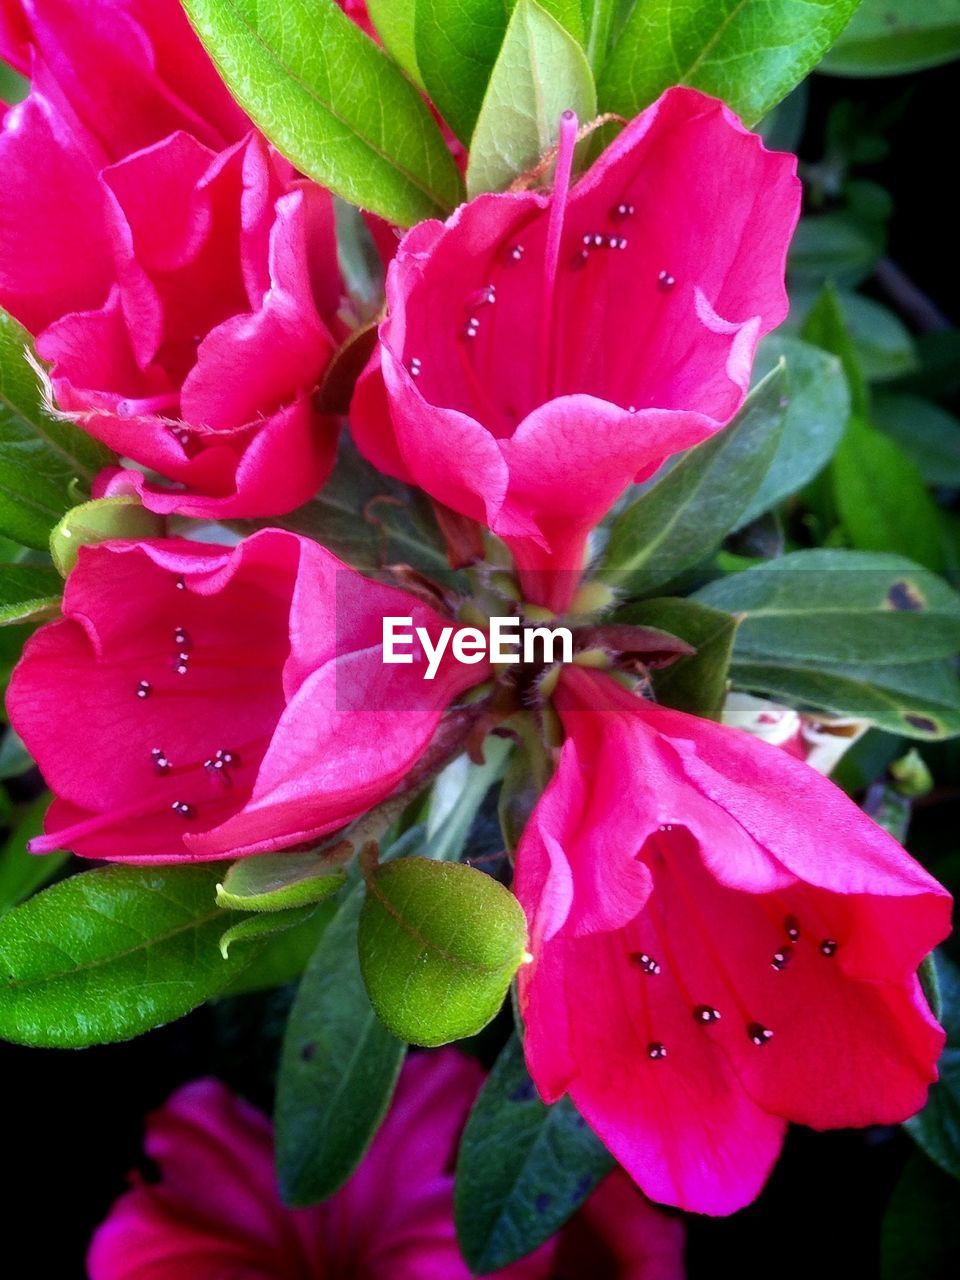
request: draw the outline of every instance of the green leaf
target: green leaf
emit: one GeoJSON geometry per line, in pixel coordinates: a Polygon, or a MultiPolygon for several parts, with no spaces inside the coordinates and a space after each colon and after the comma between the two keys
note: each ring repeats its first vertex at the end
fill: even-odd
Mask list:
{"type": "MultiPolygon", "coordinates": [[[[924,996],[935,1018],[940,1022],[943,1010],[943,998],[938,973],[936,953],[931,951],[921,963],[918,970],[918,976],[924,996]]],[[[916,748],[911,748],[911,753],[916,753],[916,748]]]]}
{"type": "Polygon", "coordinates": [[[929,741],[960,734],[960,682],[949,660],[877,665],[817,662],[814,666],[798,659],[738,660],[735,652],[731,673],[735,687],[772,696],[792,705],[806,706],[839,715],[865,719],[889,732],[929,741]]]}
{"type": "Polygon", "coordinates": [[[3,734],[0,744],[0,781],[6,780],[17,777],[32,768],[34,764],[33,760],[19,736],[8,726],[3,734]]]}
{"type": "Polygon", "coordinates": [[[164,522],[162,518],[147,510],[136,497],[127,495],[93,500],[74,507],[65,514],[50,534],[50,552],[56,568],[65,579],[76,564],[81,545],[94,545],[107,540],[159,538],[164,534],[164,522]]]}
{"type": "MultiPolygon", "coordinates": [[[[887,307],[849,289],[833,289],[837,305],[835,323],[844,327],[859,374],[869,382],[891,382],[909,375],[918,367],[917,341],[896,314],[887,307]]],[[[803,284],[798,282],[791,288],[791,312],[782,332],[797,333],[813,342],[815,338],[804,331],[805,322],[819,296],[820,289],[812,282],[803,284]]],[[[825,346],[818,339],[816,345],[825,346]]]]}
{"type": "Polygon", "coordinates": [[[514,896],[495,880],[472,867],[420,858],[405,858],[373,868],[367,876],[367,891],[360,917],[358,940],[361,969],[372,1003],[383,1022],[395,1034],[416,1044],[435,1046],[475,1034],[495,1016],[523,956],[526,933],[524,913],[514,896]]]}
{"type": "Polygon", "coordinates": [[[229,909],[253,912],[274,912],[316,903],[337,893],[346,881],[346,874],[342,868],[312,852],[287,854],[274,853],[240,859],[229,868],[222,883],[216,885],[216,901],[219,906],[229,909]]]}
{"type": "Polygon", "coordinates": [[[130,1038],[181,1016],[224,989],[256,953],[250,946],[225,961],[217,948],[225,917],[213,900],[217,869],[194,866],[163,868],[112,865],[74,875],[36,895],[0,919],[0,1037],[39,1047],[76,1048],[130,1038]]]}
{"type": "Polygon", "coordinates": [[[649,104],[666,88],[676,83],[691,85],[724,100],[750,125],[755,124],[811,71],[846,24],[860,0],[638,0],[609,58],[600,85],[600,108],[630,116],[649,104]]]}
{"type": "Polygon", "coordinates": [[[464,576],[450,570],[444,543],[432,510],[423,494],[375,471],[358,453],[347,436],[341,443],[334,471],[317,497],[277,523],[315,540],[357,569],[384,578],[387,565],[406,564],[439,582],[456,588],[465,586],[464,576]]]}
{"type": "Polygon", "coordinates": [[[0,626],[0,695],[5,695],[13,667],[19,660],[25,643],[35,628],[34,623],[5,626],[0,626]]]}
{"type": "Polygon", "coordinates": [[[771,150],[796,152],[799,147],[807,121],[810,93],[810,82],[806,80],[800,82],[793,91],[767,115],[760,122],[757,130],[761,135],[767,148],[771,150]]]}
{"type": "Polygon", "coordinates": [[[957,1231],[957,1223],[960,1218],[960,1186],[918,1153],[913,1153],[890,1198],[882,1225],[881,1248],[881,1280],[940,1280],[956,1276],[960,1267],[960,1235],[957,1231]]]}
{"type": "Polygon", "coordinates": [[[509,24],[485,94],[471,142],[466,181],[468,196],[505,189],[518,175],[530,170],[557,141],[560,117],[566,109],[573,110],[582,121],[596,116],[596,96],[591,69],[581,46],[534,0],[518,0],[509,24]]]}
{"type": "Polygon", "coordinates": [[[44,816],[50,801],[50,793],[44,792],[21,813],[14,829],[0,848],[0,914],[5,912],[27,898],[51,879],[70,857],[68,853],[61,852],[42,855],[32,855],[27,850],[28,841],[42,833],[44,816]]]}
{"type": "Polygon", "coordinates": [[[405,227],[430,216],[444,216],[461,198],[462,188],[456,165],[418,90],[389,58],[354,25],[333,0],[184,0],[184,7],[230,89],[260,128],[301,171],[346,199],[405,227]]]}
{"type": "MultiPolygon", "coordinates": [[[[417,59],[428,95],[456,135],[465,143],[470,143],[487,88],[516,0],[416,0],[415,38],[417,59]]],[[[583,38],[583,15],[579,0],[541,0],[541,7],[552,15],[580,43],[583,38]]]]}
{"type": "Polygon", "coordinates": [[[508,852],[514,854],[532,813],[549,782],[553,772],[553,764],[548,748],[544,742],[540,723],[527,712],[513,718],[512,725],[520,740],[511,754],[498,798],[498,816],[502,838],[508,852]]]}
{"type": "Polygon", "coordinates": [[[0,627],[20,622],[45,619],[55,615],[59,611],[62,588],[62,582],[56,570],[43,566],[17,563],[13,564],[0,564],[0,627]]]}
{"type": "Polygon", "coordinates": [[[586,17],[586,35],[585,48],[595,76],[599,77],[633,7],[635,0],[583,0],[586,17]]]}
{"type": "Polygon", "coordinates": [[[865,377],[871,382],[887,382],[907,374],[917,366],[917,357],[913,338],[903,323],[894,312],[871,299],[852,292],[842,291],[837,295],[841,311],[858,355],[859,363],[865,377]]]}
{"type": "Polygon", "coordinates": [[[49,416],[43,408],[39,377],[25,359],[31,348],[29,334],[10,316],[0,310],[0,532],[25,545],[46,551],[50,529],[76,500],[72,487],[77,483],[87,487],[100,469],[111,461],[113,454],[72,424],[49,416]]]}
{"type": "Polygon", "coordinates": [[[857,350],[850,333],[837,291],[829,282],[821,291],[809,312],[800,335],[808,342],[839,357],[847,379],[850,392],[852,411],[863,416],[869,412],[869,397],[863,370],[857,350]]]}
{"type": "Polygon", "coordinates": [[[939,406],[915,396],[890,394],[878,397],[873,408],[873,422],[890,435],[918,469],[925,483],[932,486],[960,488],[960,420],[939,406]]]}
{"type": "Polygon", "coordinates": [[[850,421],[832,463],[833,496],[843,528],[851,544],[860,550],[897,552],[934,571],[943,567],[942,533],[938,509],[926,489],[919,471],[894,441],[855,416],[850,421]]]}
{"type": "Polygon", "coordinates": [[[231,949],[236,943],[259,942],[291,929],[302,924],[311,918],[315,910],[315,903],[278,911],[259,912],[245,916],[223,933],[219,942],[220,951],[225,961],[229,956],[231,949]]]}
{"type": "Polygon", "coordinates": [[[960,1179],[960,968],[940,949],[932,957],[941,999],[939,1018],[947,1034],[947,1041],[938,1065],[939,1079],[931,1087],[926,1106],[920,1113],[906,1122],[905,1127],[924,1152],[937,1164],[955,1178],[960,1179]]]}
{"type": "Polygon", "coordinates": [[[397,0],[367,0],[367,10],[375,28],[388,52],[420,87],[424,87],[417,62],[415,43],[415,19],[424,0],[410,0],[406,3],[397,4],[397,0]]]}
{"type": "Polygon", "coordinates": [[[521,1044],[515,1035],[502,1051],[472,1109],[459,1149],[455,1188],[455,1212],[458,1239],[465,1258],[474,1274],[489,1275],[530,1253],[561,1228],[614,1165],[613,1159],[566,1098],[548,1108],[541,1102],[525,1068],[521,1044]]]}
{"type": "Polygon", "coordinates": [[[960,57],[960,0],[870,0],[862,0],[861,6],[819,69],[834,74],[849,76],[878,76],[907,73],[938,65],[960,57]]]}
{"type": "Polygon", "coordinates": [[[697,591],[694,599],[742,617],[736,639],[735,658],[738,662],[797,661],[814,665],[825,662],[855,665],[902,664],[953,656],[960,646],[960,597],[936,575],[898,555],[820,548],[792,553],[718,580],[697,591]]]}
{"type": "Polygon", "coordinates": [[[684,639],[698,651],[690,657],[682,657],[651,675],[657,700],[670,707],[709,719],[720,721],[727,690],[728,678],[738,620],[729,614],[691,599],[663,598],[639,602],[617,612],[615,620],[658,628],[684,639]]]}
{"type": "Polygon", "coordinates": [[[337,1191],[359,1164],[387,1110],[405,1054],[405,1045],[390,1034],[374,1014],[361,977],[356,948],[356,929],[363,894],[358,884],[348,896],[321,939],[303,977],[289,1017],[282,1050],[275,1111],[277,1172],[281,1194],[286,1205],[298,1206],[316,1203],[337,1191]]]}
{"type": "Polygon", "coordinates": [[[292,927],[269,937],[250,963],[222,993],[224,997],[267,990],[286,985],[301,978],[327,926],[337,913],[339,903],[337,899],[328,898],[292,927]]]}
{"type": "Polygon", "coordinates": [[[787,407],[785,370],[781,364],[751,393],[734,422],[685,455],[616,519],[600,569],[601,575],[629,595],[650,594],[711,553],[736,525],[759,489],[777,450],[787,407]]]}
{"type": "Polygon", "coordinates": [[[850,396],[839,358],[798,339],[774,333],[761,344],[754,367],[754,380],[759,383],[782,359],[785,363],[789,385],[789,401],[779,441],[771,464],[746,510],[739,518],[736,527],[741,528],[801,489],[818,474],[829,461],[841,439],[850,411],[850,396]]]}
{"type": "Polygon", "coordinates": [[[483,764],[474,763],[465,755],[458,757],[440,773],[434,785],[430,811],[427,821],[427,839],[422,851],[423,856],[440,861],[458,861],[466,845],[474,821],[489,790],[502,777],[513,743],[508,739],[488,736],[483,743],[483,764]]]}
{"type": "Polygon", "coordinates": [[[876,227],[867,226],[846,212],[835,211],[801,218],[791,244],[788,261],[791,279],[802,285],[819,285],[829,280],[840,286],[852,287],[860,283],[871,274],[884,248],[883,235],[876,227]]]}

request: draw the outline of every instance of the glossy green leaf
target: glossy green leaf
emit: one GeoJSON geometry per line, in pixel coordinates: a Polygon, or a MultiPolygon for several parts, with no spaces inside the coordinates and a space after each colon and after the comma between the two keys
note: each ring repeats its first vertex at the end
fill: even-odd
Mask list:
{"type": "Polygon", "coordinates": [[[404,3],[399,3],[395,0],[367,0],[367,11],[385,48],[414,81],[424,87],[417,63],[415,41],[415,18],[423,0],[408,0],[404,3]]]}
{"type": "Polygon", "coordinates": [[[5,912],[27,898],[50,880],[71,856],[63,852],[40,855],[30,854],[27,850],[27,842],[42,833],[44,816],[50,801],[50,794],[45,792],[19,813],[15,827],[0,847],[0,914],[5,912]]]}
{"type": "Polygon", "coordinates": [[[960,0],[862,0],[861,6],[820,67],[823,71],[846,76],[876,76],[906,73],[936,66],[960,57],[960,0]]]}
{"type": "Polygon", "coordinates": [[[76,563],[80,547],[116,539],[141,539],[162,537],[165,520],[146,509],[136,497],[126,495],[92,500],[70,509],[50,533],[50,554],[59,573],[66,578],[76,563]]]}
{"type": "MultiPolygon", "coordinates": [[[[429,96],[453,131],[465,143],[470,142],[487,88],[516,0],[416,0],[415,39],[417,61],[429,96]]],[[[541,7],[566,28],[574,39],[583,43],[583,13],[579,0],[541,0],[541,7]]]]}
{"type": "Polygon", "coordinates": [[[0,564],[0,626],[34,620],[42,620],[53,616],[59,611],[62,588],[62,582],[56,570],[43,566],[17,563],[13,564],[0,564]]]}
{"type": "Polygon", "coordinates": [[[936,575],[897,555],[828,549],[795,552],[716,581],[696,592],[695,599],[741,617],[734,654],[738,661],[796,660],[814,665],[823,662],[857,665],[900,664],[952,656],[960,647],[960,597],[936,575]]]}
{"type": "Polygon", "coordinates": [[[23,742],[12,728],[8,726],[3,733],[0,743],[0,781],[17,777],[34,766],[34,762],[23,742]]]}
{"type": "Polygon", "coordinates": [[[853,292],[841,291],[838,296],[841,310],[856,351],[865,377],[871,382],[888,382],[908,373],[918,365],[914,341],[908,329],[894,312],[871,299],[853,292]]]}
{"type": "Polygon", "coordinates": [[[224,997],[267,990],[286,985],[301,978],[327,926],[337,913],[340,901],[328,898],[291,927],[267,938],[251,962],[222,993],[224,997]]]}
{"type": "Polygon", "coordinates": [[[884,238],[875,227],[868,226],[848,213],[838,211],[802,217],[790,246],[789,265],[791,279],[803,285],[819,285],[828,280],[839,286],[854,287],[869,276],[884,248],[884,238]]]}
{"type": "Polygon", "coordinates": [[[808,116],[810,92],[810,82],[806,80],[801,82],[788,96],[768,113],[758,125],[757,129],[769,150],[796,152],[799,147],[808,116]]]}
{"type": "Polygon", "coordinates": [[[5,695],[13,667],[19,660],[24,644],[35,629],[35,624],[30,623],[0,627],[0,696],[5,695]]]}
{"type": "Polygon", "coordinates": [[[217,946],[226,918],[213,899],[217,870],[205,867],[143,868],[114,865],[77,874],[32,897],[0,919],[0,1037],[34,1046],[76,1048],[130,1038],[181,1016],[224,989],[255,954],[254,946],[241,948],[225,962],[217,946]]]}
{"type": "Polygon", "coordinates": [[[838,293],[832,284],[828,283],[821,291],[809,312],[803,326],[802,336],[807,342],[839,357],[849,386],[852,411],[863,416],[867,415],[869,408],[869,396],[863,369],[856,346],[851,335],[838,293]]]}
{"type": "Polygon", "coordinates": [[[304,974],[289,1017],[282,1050],[275,1109],[277,1170],[281,1196],[288,1205],[306,1205],[318,1202],[339,1189],[360,1162],[386,1112],[405,1054],[405,1044],[391,1035],[375,1015],[365,989],[357,960],[356,933],[362,895],[359,885],[348,895],[333,921],[327,927],[304,974]]]}
{"type": "Polygon", "coordinates": [[[498,798],[498,816],[501,835],[507,851],[512,854],[516,851],[531,815],[553,774],[553,761],[545,743],[539,721],[526,714],[513,719],[513,726],[520,739],[510,757],[498,798]]]}
{"type": "Polygon", "coordinates": [[[850,412],[850,394],[839,358],[798,339],[774,333],[761,344],[754,367],[754,379],[759,383],[781,360],[785,362],[789,387],[788,404],[782,430],[772,462],[747,508],[735,526],[741,528],[798,491],[818,474],[830,460],[842,436],[850,412]]]}
{"type": "MultiPolygon", "coordinates": [[[[887,382],[901,379],[918,368],[918,356],[916,340],[895,312],[872,299],[847,289],[840,289],[836,294],[839,309],[863,375],[870,382],[887,382]]],[[[801,284],[797,281],[791,291],[791,313],[781,332],[801,333],[804,322],[817,298],[818,290],[814,283],[801,284]]]]}
{"type": "Polygon", "coordinates": [[[475,820],[487,793],[503,775],[513,743],[508,739],[488,736],[483,745],[483,764],[477,764],[464,755],[453,761],[438,777],[435,783],[427,823],[427,838],[421,851],[423,856],[442,861],[457,861],[463,852],[475,820]]]}
{"type": "Polygon", "coordinates": [[[937,487],[960,488],[960,420],[937,405],[916,396],[890,394],[877,397],[872,414],[873,422],[892,437],[917,468],[926,484],[937,487]]]}
{"type": "Polygon", "coordinates": [[[471,142],[466,181],[468,196],[505,189],[517,176],[529,170],[557,141],[560,117],[569,108],[583,121],[596,116],[596,96],[591,69],[583,51],[570,34],[534,0],[518,0],[511,18],[485,94],[471,142]]]}
{"type": "Polygon", "coordinates": [[[932,1160],[955,1178],[960,1179],[960,968],[940,949],[933,957],[941,1004],[939,1018],[947,1034],[947,1042],[938,1064],[939,1079],[931,1088],[926,1105],[920,1113],[907,1121],[905,1127],[917,1143],[932,1160]]]}
{"type": "Polygon", "coordinates": [[[637,0],[609,59],[600,82],[600,108],[630,116],[653,101],[665,89],[675,83],[691,85],[726,101],[750,125],[755,124],[794,88],[820,60],[854,12],[860,0],[637,0]]]}
{"type": "Polygon", "coordinates": [[[960,1186],[919,1153],[913,1153],[889,1199],[882,1226],[880,1280],[948,1280],[960,1273],[960,1233],[956,1230],[960,1216],[960,1186]]]}
{"type": "Polygon", "coordinates": [[[184,7],[232,92],[267,136],[301,171],[346,199],[405,227],[430,216],[444,216],[461,199],[462,189],[455,163],[419,92],[394,63],[356,27],[333,0],[184,0],[184,7]]]}
{"type": "Polygon", "coordinates": [[[603,67],[633,0],[584,0],[585,26],[584,47],[595,75],[599,74],[603,67]]]}
{"type": "MultiPolygon", "coordinates": [[[[937,965],[937,960],[935,952],[930,952],[921,963],[918,970],[918,976],[924,996],[935,1018],[940,1022],[943,1009],[943,999],[937,965]]],[[[911,748],[911,752],[916,752],[916,748],[911,748]]]]}
{"type": "Polygon", "coordinates": [[[430,505],[423,494],[379,473],[360,457],[349,438],[342,440],[333,472],[317,497],[277,523],[312,538],[357,569],[382,577],[388,565],[406,564],[437,581],[453,586],[463,585],[463,577],[450,570],[444,543],[430,505]]]}
{"type": "Polygon", "coordinates": [[[455,1214],[459,1244],[473,1274],[489,1275],[530,1253],[562,1227],[614,1165],[612,1158],[566,1098],[548,1108],[539,1098],[526,1069],[519,1039],[514,1035],[502,1051],[473,1107],[459,1148],[455,1187],[455,1214]]]}
{"type": "Polygon", "coordinates": [[[756,495],[777,451],[788,404],[786,371],[781,364],[756,387],[733,422],[687,454],[634,502],[615,521],[601,565],[601,575],[628,595],[650,594],[708,555],[735,526],[756,495]]]}
{"type": "Polygon", "coordinates": [[[901,664],[863,665],[820,662],[811,665],[799,659],[738,660],[735,653],[731,674],[735,687],[774,697],[791,705],[805,706],[839,715],[865,719],[888,732],[930,741],[960,734],[960,682],[951,663],[945,659],[901,664]]]}
{"type": "Polygon", "coordinates": [[[240,859],[229,868],[222,882],[216,886],[216,899],[219,906],[229,909],[252,912],[274,912],[316,903],[337,893],[346,881],[346,871],[314,852],[288,854],[274,853],[240,859]]]}
{"type": "Polygon", "coordinates": [[[737,625],[737,620],[727,612],[712,608],[695,600],[682,598],[664,598],[649,600],[630,605],[617,613],[617,621],[656,627],[684,639],[696,649],[695,655],[681,658],[651,675],[657,700],[670,707],[706,718],[720,720],[725,699],[737,625]]]}
{"type": "Polygon", "coordinates": [[[26,353],[32,350],[28,333],[11,317],[0,310],[0,531],[23,545],[46,550],[51,528],[75,502],[74,484],[87,488],[97,472],[111,460],[111,453],[72,424],[49,416],[43,408],[39,376],[27,362],[26,353]]]}
{"type": "Polygon", "coordinates": [[[312,916],[315,909],[315,904],[301,906],[284,910],[260,912],[244,916],[222,934],[218,944],[222,955],[226,960],[236,944],[258,943],[302,924],[312,916]]]}
{"type": "Polygon", "coordinates": [[[855,416],[850,421],[834,457],[831,470],[834,501],[844,530],[851,545],[861,550],[898,552],[934,571],[943,568],[942,532],[938,509],[928,493],[918,469],[891,438],[855,416]]]}
{"type": "Polygon", "coordinates": [[[526,934],[525,916],[515,897],[494,879],[468,866],[420,858],[406,858],[381,865],[369,871],[358,936],[361,969],[370,998],[380,1018],[393,1033],[416,1044],[435,1046],[475,1034],[495,1016],[523,956],[526,934]]]}

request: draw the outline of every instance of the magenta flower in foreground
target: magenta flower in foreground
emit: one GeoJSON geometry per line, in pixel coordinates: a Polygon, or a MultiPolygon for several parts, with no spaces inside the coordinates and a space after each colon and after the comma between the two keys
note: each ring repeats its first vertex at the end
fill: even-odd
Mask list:
{"type": "Polygon", "coordinates": [[[722,103],[682,87],[671,90],[632,122],[568,193],[562,173],[553,197],[531,192],[483,195],[460,208],[447,223],[425,222],[407,234],[387,275],[388,316],[380,326],[380,343],[355,395],[350,421],[360,448],[378,468],[417,484],[445,505],[490,527],[512,548],[528,598],[560,610],[571,602],[589,533],[631,481],[651,475],[666,458],[705,439],[733,417],[746,395],[757,340],[785,319],[784,267],[788,244],[798,216],[800,192],[793,157],[768,152],[722,103]]]}
{"type": "Polygon", "coordinates": [[[365,579],[312,541],[278,530],[263,530],[233,549],[183,541],[108,543],[84,548],[65,588],[62,619],[44,626],[29,640],[9,686],[7,709],[55,796],[35,852],[64,848],[95,858],[149,862],[213,859],[298,845],[337,828],[381,801],[398,785],[428,745],[449,702],[486,675],[484,667],[462,665],[446,655],[433,681],[424,680],[420,653],[412,665],[384,666],[381,651],[383,615],[410,616],[435,639],[445,619],[406,593],[365,579]]]}
{"type": "MultiPolygon", "coordinates": [[[[147,1123],[146,1152],[160,1170],[158,1183],[135,1183],[116,1203],[94,1237],[88,1257],[89,1280],[303,1280],[470,1280],[455,1240],[452,1199],[455,1146],[483,1076],[479,1065],[451,1049],[408,1059],[388,1116],[361,1166],[339,1193],[313,1209],[289,1210],[279,1202],[274,1182],[272,1133],[268,1119],[212,1079],[184,1086],[147,1123]]],[[[598,1189],[568,1227],[533,1256],[496,1274],[512,1280],[549,1280],[590,1275],[595,1280],[682,1280],[683,1226],[644,1202],[621,1173],[612,1174],[598,1189]]]]}
{"type": "Polygon", "coordinates": [[[528,1067],[546,1101],[568,1093],[588,1122],[651,1199],[713,1214],[732,1212],[757,1196],[778,1154],[788,1120],[823,1128],[900,1122],[922,1108],[944,1037],[921,991],[916,970],[924,957],[950,930],[950,897],[898,844],[831,783],[803,762],[744,733],[642,701],[606,675],[571,666],[561,676],[555,701],[566,735],[558,769],[536,809],[518,850],[515,889],[528,915],[534,960],[518,974],[528,1067]]]}
{"type": "Polygon", "coordinates": [[[37,336],[37,352],[49,364],[56,405],[110,447],[172,483],[143,480],[143,500],[152,510],[202,517],[275,515],[289,510],[311,497],[332,468],[337,424],[315,412],[314,393],[345,331],[337,315],[341,294],[331,195],[300,176],[252,127],[230,98],[175,0],[53,0],[43,5],[1,0],[0,52],[33,79],[30,97],[6,112],[0,137],[0,302],[37,336]]]}

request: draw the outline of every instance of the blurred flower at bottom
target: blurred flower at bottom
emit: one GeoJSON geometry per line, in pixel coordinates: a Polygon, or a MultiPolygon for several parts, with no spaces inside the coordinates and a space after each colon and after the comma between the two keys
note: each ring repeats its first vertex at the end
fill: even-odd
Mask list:
{"type": "MultiPolygon", "coordinates": [[[[484,1075],[479,1065],[452,1048],[408,1059],[388,1117],[354,1176],[329,1200],[307,1209],[287,1209],[279,1200],[274,1177],[272,1128],[267,1118],[214,1079],[199,1080],[182,1087],[147,1122],[145,1149],[159,1176],[155,1181],[134,1174],[131,1188],[117,1200],[93,1239],[88,1257],[89,1280],[335,1280],[361,1276],[376,1280],[469,1280],[470,1273],[457,1247],[453,1217],[453,1172],[458,1139],[484,1075]]],[[[684,1225],[651,1206],[619,1170],[605,1180],[566,1227],[531,1256],[495,1274],[515,1280],[657,1280],[682,1280],[684,1225]]]]}

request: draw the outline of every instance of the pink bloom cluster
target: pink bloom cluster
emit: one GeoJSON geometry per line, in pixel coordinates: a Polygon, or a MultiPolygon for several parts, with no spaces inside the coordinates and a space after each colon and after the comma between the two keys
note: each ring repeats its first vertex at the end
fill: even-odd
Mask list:
{"type": "Polygon", "coordinates": [[[0,137],[0,303],[37,335],[37,351],[50,365],[55,401],[94,436],[168,482],[142,481],[143,501],[154,511],[204,517],[276,515],[306,501],[329,474],[336,442],[336,423],[317,415],[312,396],[345,330],[337,315],[342,295],[330,194],[300,176],[251,126],[219,79],[175,0],[2,0],[0,54],[32,79],[30,96],[6,112],[0,137]]]}
{"type": "MultiPolygon", "coordinates": [[[[272,1132],[268,1119],[212,1079],[187,1085],[147,1122],[146,1153],[160,1172],[158,1182],[140,1181],[118,1200],[93,1239],[88,1261],[90,1280],[220,1280],[227,1275],[252,1280],[331,1280],[362,1275],[370,1280],[469,1280],[470,1273],[459,1253],[454,1232],[452,1167],[459,1136],[482,1079],[480,1066],[451,1049],[408,1059],[387,1118],[359,1169],[341,1191],[314,1209],[288,1210],[279,1202],[274,1181],[272,1132]]],[[[680,1222],[657,1211],[638,1194],[624,1175],[616,1171],[605,1180],[563,1231],[528,1258],[496,1273],[505,1280],[550,1280],[557,1275],[592,1276],[599,1280],[682,1280],[684,1231],[680,1222]]]]}
{"type": "MultiPolygon", "coordinates": [[[[531,960],[519,977],[529,1070],[546,1100],[568,1094],[636,1182],[654,1199],[702,1212],[730,1212],[758,1194],[791,1120],[822,1127],[899,1121],[921,1107],[943,1039],[915,977],[918,963],[949,930],[949,896],[851,801],[803,761],[747,734],[662,708],[627,690],[611,675],[572,665],[560,672],[554,697],[564,744],[517,853],[515,889],[529,919],[531,960]]],[[[554,190],[488,194],[407,233],[390,268],[380,339],[353,397],[351,430],[369,462],[500,537],[512,552],[526,600],[562,612],[572,604],[592,531],[628,486],[726,425],[745,399],[757,340],[785,318],[784,261],[800,203],[793,158],[769,152],[720,102],[680,87],[640,114],[572,186],[575,121],[564,120],[554,190]]],[[[300,177],[247,122],[218,80],[174,0],[0,0],[2,51],[33,80],[30,98],[8,111],[0,147],[0,300],[36,334],[58,407],[151,475],[132,480],[151,510],[196,517],[276,515],[307,501],[330,470],[336,424],[317,416],[313,394],[344,334],[331,195],[300,177]]],[[[432,636],[448,619],[418,597],[367,579],[306,538],[266,528],[234,548],[175,539],[83,547],[57,619],[30,640],[9,689],[9,714],[56,795],[37,852],[66,846],[86,857],[153,862],[223,858],[302,845],[339,828],[392,794],[422,759],[451,705],[491,673],[447,660],[431,683],[417,666],[384,666],[380,646],[383,616],[409,615],[432,636]]],[[[437,1130],[414,1123],[428,1105],[423,1060],[413,1061],[390,1122],[352,1185],[316,1212],[288,1215],[274,1201],[266,1123],[212,1084],[184,1090],[153,1124],[149,1145],[166,1178],[123,1199],[93,1247],[93,1280],[130,1275],[129,1258],[173,1277],[184,1249],[201,1245],[245,1274],[305,1275],[303,1257],[327,1257],[336,1239],[374,1274],[455,1276],[446,1156],[467,1096],[463,1065],[445,1056],[429,1093],[438,1107],[437,1130]],[[409,1179],[392,1153],[398,1135],[423,1145],[423,1167],[409,1179]],[[383,1236],[357,1227],[376,1212],[383,1236]]],[[[617,1252],[607,1217],[624,1219],[616,1230],[661,1230],[619,1178],[597,1195],[583,1219],[617,1252]]]]}

